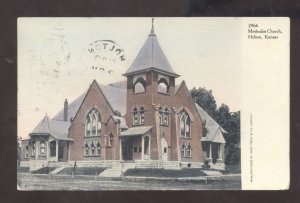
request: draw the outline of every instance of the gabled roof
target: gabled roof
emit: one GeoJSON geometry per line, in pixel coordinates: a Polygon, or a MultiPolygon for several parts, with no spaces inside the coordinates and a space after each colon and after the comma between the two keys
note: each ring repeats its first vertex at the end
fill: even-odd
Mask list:
{"type": "Polygon", "coordinates": [[[124,75],[129,75],[129,74],[141,72],[150,69],[154,69],[161,72],[169,74],[173,76],[178,77],[179,75],[175,73],[168,61],[160,46],[156,36],[154,33],[153,27],[144,45],[138,54],[133,63],[124,75]]]}
{"type": "Polygon", "coordinates": [[[114,111],[116,111],[120,112],[122,116],[126,114],[127,100],[127,89],[121,88],[116,87],[108,85],[102,85],[97,83],[102,92],[114,111]]]}
{"type": "MultiPolygon", "coordinates": [[[[100,84],[95,81],[107,100],[112,109],[117,111],[121,113],[122,116],[126,114],[127,89],[122,87],[124,82],[122,80],[119,84],[117,83],[113,83],[109,85],[104,85],[100,84]]],[[[68,105],[68,121],[72,118],[74,118],[82,103],[88,91],[85,91],[85,92],[68,105]]],[[[64,109],[62,108],[59,112],[59,113],[54,116],[53,119],[58,120],[62,120],[63,122],[64,116],[64,109]]]]}
{"type": "Polygon", "coordinates": [[[201,141],[208,141],[218,143],[226,143],[226,142],[223,136],[223,133],[227,133],[212,117],[208,115],[206,111],[199,106],[199,105],[195,103],[195,105],[203,122],[205,122],[205,127],[207,131],[205,137],[202,137],[201,141]]]}
{"type": "MultiPolygon", "coordinates": [[[[64,110],[63,108],[51,119],[46,115],[39,123],[29,135],[51,135],[57,139],[67,139],[68,134],[68,130],[70,126],[70,120],[75,117],[80,107],[86,96],[88,91],[86,91],[68,105],[68,120],[64,122],[64,110]]],[[[117,83],[113,83],[113,85],[103,85],[99,84],[95,81],[102,92],[104,96],[107,100],[112,109],[121,113],[121,115],[125,115],[126,113],[127,90],[124,86],[124,82],[117,83]]],[[[120,127],[124,129],[128,128],[125,121],[124,117],[114,115],[113,118],[120,121],[120,127]]]]}
{"type": "Polygon", "coordinates": [[[54,137],[56,139],[68,139],[67,137],[68,133],[68,129],[70,125],[70,122],[68,121],[57,120],[51,119],[46,115],[45,116],[34,129],[29,135],[31,136],[34,135],[50,135],[54,137]]]}

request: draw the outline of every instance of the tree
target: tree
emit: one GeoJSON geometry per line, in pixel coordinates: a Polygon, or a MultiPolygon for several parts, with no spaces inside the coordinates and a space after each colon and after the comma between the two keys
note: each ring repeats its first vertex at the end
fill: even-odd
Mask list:
{"type": "Polygon", "coordinates": [[[225,148],[226,160],[226,164],[234,164],[239,162],[240,160],[240,112],[234,112],[230,113],[230,110],[228,106],[224,104],[221,104],[216,113],[216,117],[215,119],[228,133],[224,135],[226,142],[225,148]]]}
{"type": "Polygon", "coordinates": [[[226,141],[225,150],[226,164],[235,164],[240,162],[240,112],[230,112],[230,108],[226,104],[222,104],[218,109],[216,103],[216,102],[212,93],[212,90],[207,90],[204,88],[200,88],[196,89],[195,86],[190,92],[194,102],[201,106],[214,120],[216,120],[219,125],[229,133],[223,135],[226,141]]]}
{"type": "Polygon", "coordinates": [[[213,95],[212,94],[212,90],[206,90],[204,86],[204,88],[200,88],[200,87],[197,89],[194,87],[190,92],[194,102],[201,106],[210,116],[215,117],[216,109],[217,107],[215,99],[213,95]]]}

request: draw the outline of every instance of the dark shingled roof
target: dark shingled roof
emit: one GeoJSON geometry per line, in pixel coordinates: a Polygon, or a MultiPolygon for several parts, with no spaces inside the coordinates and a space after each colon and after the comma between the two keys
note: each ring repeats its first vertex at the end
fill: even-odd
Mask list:
{"type": "Polygon", "coordinates": [[[179,75],[175,73],[168,61],[159,44],[155,34],[151,32],[148,37],[144,45],[138,54],[130,68],[127,71],[124,75],[128,75],[134,73],[141,72],[148,69],[154,69],[160,71],[164,73],[170,74],[176,77],[180,76],[179,75]]]}
{"type": "Polygon", "coordinates": [[[225,139],[224,138],[223,133],[227,133],[221,126],[202,109],[199,105],[195,103],[196,107],[203,122],[205,122],[205,128],[207,129],[207,133],[205,137],[202,137],[201,141],[205,141],[219,143],[226,143],[225,139]]]}
{"type": "Polygon", "coordinates": [[[63,140],[67,140],[70,138],[67,138],[68,133],[68,129],[70,125],[70,122],[68,121],[64,121],[49,119],[49,118],[46,113],[46,115],[45,116],[34,129],[30,134],[30,136],[35,135],[50,135],[54,137],[56,139],[63,140]]]}

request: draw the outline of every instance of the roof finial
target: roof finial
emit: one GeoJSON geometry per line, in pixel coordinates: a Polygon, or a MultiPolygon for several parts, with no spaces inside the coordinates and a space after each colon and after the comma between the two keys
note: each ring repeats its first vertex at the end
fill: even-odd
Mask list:
{"type": "Polygon", "coordinates": [[[151,30],[150,35],[155,35],[154,30],[154,18],[152,18],[152,26],[151,30]]]}

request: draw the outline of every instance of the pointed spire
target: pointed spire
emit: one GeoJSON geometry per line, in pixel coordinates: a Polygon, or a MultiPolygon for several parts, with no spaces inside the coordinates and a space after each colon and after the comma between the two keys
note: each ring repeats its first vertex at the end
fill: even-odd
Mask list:
{"type": "Polygon", "coordinates": [[[152,24],[151,31],[149,35],[150,36],[155,36],[154,29],[154,18],[152,18],[152,24]]]}
{"type": "Polygon", "coordinates": [[[168,61],[161,48],[158,42],[158,40],[154,32],[154,18],[152,18],[152,26],[150,34],[149,33],[148,38],[132,64],[125,74],[122,74],[125,76],[136,73],[151,69],[155,69],[158,71],[171,75],[175,77],[179,77],[179,75],[175,73],[168,61]]]}

